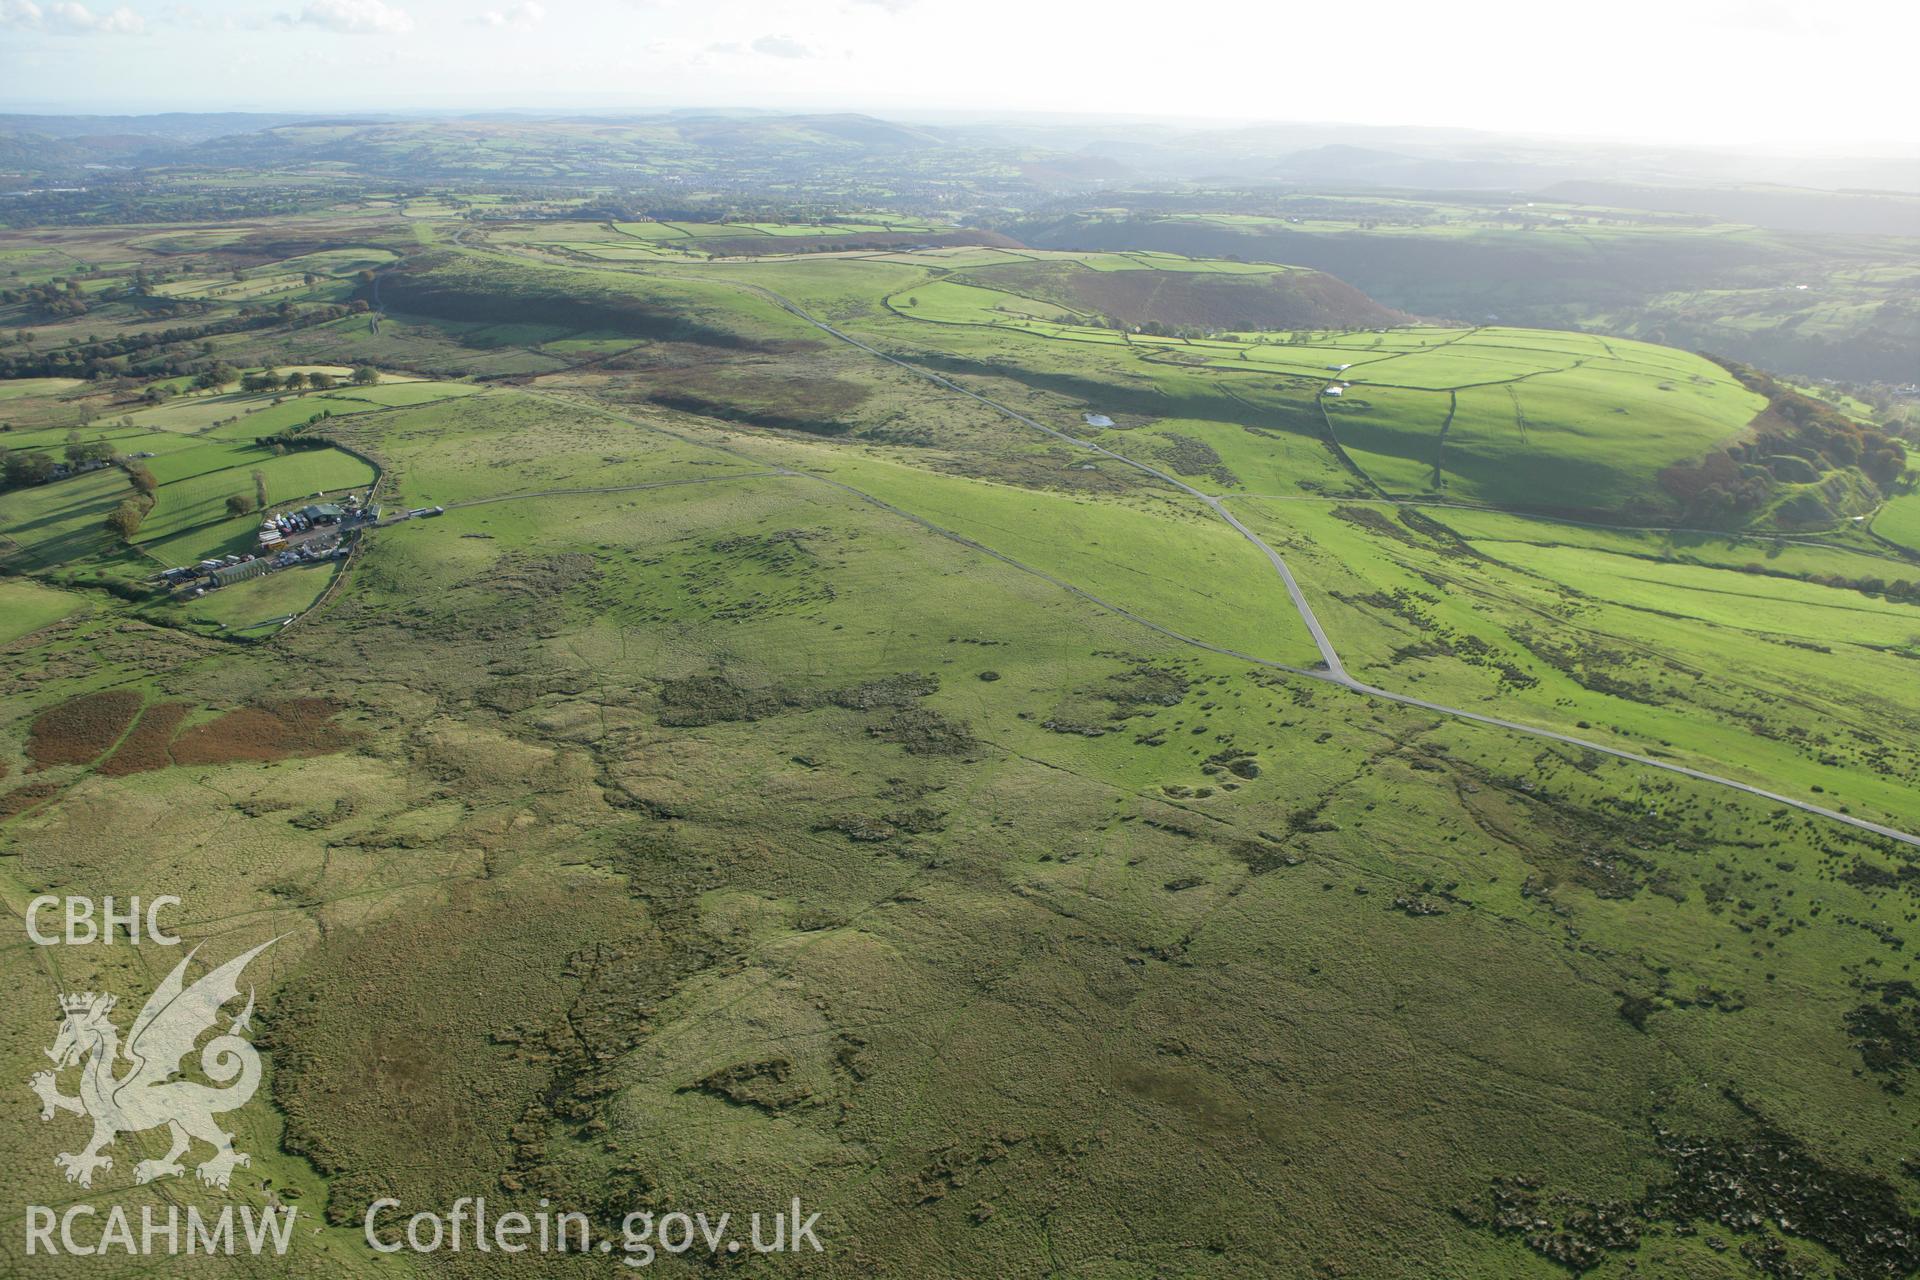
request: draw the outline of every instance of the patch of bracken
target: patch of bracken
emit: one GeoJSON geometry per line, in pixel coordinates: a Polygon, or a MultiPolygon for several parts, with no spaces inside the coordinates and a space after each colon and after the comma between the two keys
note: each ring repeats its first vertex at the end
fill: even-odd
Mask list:
{"type": "Polygon", "coordinates": [[[355,735],[333,721],[343,708],[325,698],[287,698],[240,708],[183,731],[173,742],[172,753],[175,764],[190,765],[260,762],[325,755],[344,749],[355,740],[355,735]]]}
{"type": "Polygon", "coordinates": [[[150,706],[143,712],[132,731],[99,767],[97,772],[109,776],[121,776],[164,768],[172,764],[171,744],[175,733],[192,708],[186,703],[164,702],[150,706]]]}
{"type": "Polygon", "coordinates": [[[43,711],[30,725],[26,753],[36,768],[90,763],[114,745],[128,729],[144,700],[135,690],[119,689],[84,695],[43,711]]]}

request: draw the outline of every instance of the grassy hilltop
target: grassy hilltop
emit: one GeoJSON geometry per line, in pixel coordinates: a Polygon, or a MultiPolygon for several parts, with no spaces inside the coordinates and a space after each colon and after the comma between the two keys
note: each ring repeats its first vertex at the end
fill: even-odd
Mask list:
{"type": "MultiPolygon", "coordinates": [[[[368,1202],[564,1204],[613,1224],[632,1207],[821,1208],[819,1275],[1903,1276],[1920,1267],[1916,848],[1843,820],[1920,832],[1920,554],[1904,452],[1873,425],[1746,368],[1639,341],[1536,328],[1423,326],[1317,271],[1210,258],[1037,251],[856,213],[829,227],[534,221],[478,228],[357,208],[348,216],[0,234],[8,302],[0,440],[13,454],[150,453],[151,494],[121,465],[0,493],[0,892],[180,895],[187,935],[222,956],[282,934],[257,973],[272,1106],[245,1110],[235,1197],[287,1196],[306,1212],[296,1275],[504,1274],[498,1255],[373,1258],[358,1241],[368,1202]],[[446,513],[365,530],[352,554],[178,600],[148,587],[154,571],[245,545],[258,472],[270,509],[322,490],[446,513]],[[1340,683],[1262,546],[1281,556],[1358,689],[1340,683]],[[335,387],[241,391],[243,372],[338,372],[335,387]],[[130,538],[104,525],[128,501],[142,514],[130,538]],[[194,388],[214,360],[235,380],[194,388]]],[[[7,1071],[37,1070],[59,990],[137,987],[170,956],[121,945],[65,956],[11,948],[7,1071]]],[[[10,1126],[1,1184],[16,1203],[59,1203],[59,1133],[10,1126]]],[[[590,1275],[613,1263],[550,1259],[511,1270],[590,1275]]]]}
{"type": "Polygon", "coordinates": [[[1350,184],[1321,191],[1203,190],[1172,197],[1158,192],[1105,193],[1090,207],[1034,210],[1007,223],[1005,230],[1031,244],[1063,249],[1136,250],[1294,262],[1328,271],[1409,313],[1467,321],[1576,328],[1719,352],[1791,374],[1904,383],[1920,378],[1920,312],[1912,289],[1920,254],[1920,199],[1859,192],[1846,196],[1764,187],[1703,191],[1569,182],[1515,199],[1512,188],[1486,193],[1355,190],[1350,184]],[[1831,216],[1851,200],[1873,215],[1853,222],[1831,216]]]}

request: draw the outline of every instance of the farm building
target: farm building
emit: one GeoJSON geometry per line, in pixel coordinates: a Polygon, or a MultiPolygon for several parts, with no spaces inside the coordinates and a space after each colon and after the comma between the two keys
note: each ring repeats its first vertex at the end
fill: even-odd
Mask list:
{"type": "Polygon", "coordinates": [[[269,571],[271,562],[260,557],[235,564],[225,565],[210,571],[208,576],[213,586],[222,587],[263,575],[269,571]]]}
{"type": "Polygon", "coordinates": [[[329,503],[308,505],[297,513],[315,525],[338,523],[343,516],[343,509],[338,505],[329,503]]]}
{"type": "Polygon", "coordinates": [[[1343,393],[1343,388],[1336,385],[1325,388],[1323,395],[1331,397],[1340,397],[1343,393]]]}

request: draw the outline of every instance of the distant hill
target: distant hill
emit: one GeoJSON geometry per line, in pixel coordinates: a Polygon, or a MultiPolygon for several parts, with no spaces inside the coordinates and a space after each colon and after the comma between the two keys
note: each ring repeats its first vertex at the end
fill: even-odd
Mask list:
{"type": "Polygon", "coordinates": [[[1506,190],[1540,185],[1580,172],[1569,163],[1545,162],[1532,157],[1501,155],[1432,157],[1347,145],[1329,145],[1285,155],[1262,176],[1285,182],[1334,187],[1425,188],[1476,190],[1506,190]]]}
{"type": "Polygon", "coordinates": [[[136,116],[0,114],[0,139],[30,143],[5,151],[42,167],[83,164],[111,138],[140,139],[140,147],[115,149],[142,165],[255,163],[275,153],[296,161],[304,148],[300,135],[270,136],[289,125],[345,126],[348,160],[384,172],[380,148],[401,136],[434,153],[447,138],[483,136],[510,140],[490,157],[489,177],[545,178],[556,161],[573,173],[663,160],[670,152],[727,154],[783,144],[800,156],[830,152],[876,156],[947,153],[982,157],[988,170],[1009,173],[1025,166],[1037,186],[1173,179],[1328,184],[1367,188],[1412,187],[1458,190],[1541,190],[1564,182],[1627,187],[1735,187],[1761,184],[1812,189],[1920,192],[1920,158],[1770,155],[1696,148],[1641,146],[1452,129],[1297,122],[1198,127],[1156,120],[952,117],[937,124],[886,119],[853,112],[783,114],[769,111],[669,110],[646,113],[560,114],[498,110],[430,115],[365,112],[324,119],[311,113],[174,113],[136,116]]]}
{"type": "Polygon", "coordinates": [[[272,172],[324,163],[364,176],[413,180],[626,181],[697,178],[727,187],[774,182],[822,164],[898,166],[901,155],[950,156],[961,169],[1013,173],[1014,154],[982,155],[980,144],[947,131],[904,125],[856,113],[746,116],[714,113],[611,117],[526,118],[497,115],[418,119],[248,115],[125,117],[0,117],[0,153],[15,164],[55,174],[103,162],[132,167],[179,166],[272,172]]]}
{"type": "MultiPolygon", "coordinates": [[[[1631,235],[1578,220],[1561,224],[1458,225],[1437,217],[1421,225],[1417,209],[1384,201],[1316,206],[1303,196],[1300,217],[1213,218],[1099,211],[1007,221],[1001,228],[1033,247],[1080,251],[1147,251],[1302,264],[1340,277],[1383,303],[1421,316],[1469,322],[1588,328],[1726,356],[1787,372],[1823,377],[1908,383],[1920,378],[1920,308],[1907,281],[1920,266],[1911,241],[1714,225],[1703,215],[1693,224],[1635,219],[1631,235]]],[[[1835,208],[1846,196],[1806,193],[1806,217],[1864,218],[1877,208],[1888,219],[1905,218],[1920,201],[1900,196],[1861,196],[1855,213],[1835,208]]],[[[1700,192],[1701,206],[1747,198],[1748,192],[1700,192]]],[[[1102,195],[1102,205],[1128,198],[1102,195]]],[[[1498,202],[1481,211],[1498,215],[1498,202]]]]}
{"type": "Polygon", "coordinates": [[[1556,199],[1599,205],[1689,213],[1781,231],[1920,237],[1920,196],[1904,193],[1869,191],[1831,191],[1767,185],[1724,187],[1659,186],[1576,180],[1548,187],[1540,194],[1556,199]]]}
{"type": "MultiPolygon", "coordinates": [[[[109,116],[0,114],[0,159],[9,164],[55,172],[95,165],[142,167],[179,163],[191,157],[200,144],[235,135],[254,134],[302,121],[309,117],[292,114],[238,113],[168,113],[138,116],[109,116]]],[[[360,117],[353,122],[357,127],[371,123],[372,117],[360,117]]]]}
{"type": "Polygon", "coordinates": [[[1672,186],[1774,184],[1826,190],[1864,189],[1920,192],[1920,158],[1905,156],[1796,155],[1678,146],[1654,146],[1459,129],[1278,121],[1233,127],[1183,126],[1161,121],[1087,119],[1078,121],[996,121],[962,125],[971,135],[1029,148],[1076,152],[1122,163],[1140,179],[1336,182],[1374,188],[1403,186],[1459,190],[1536,190],[1561,182],[1583,181],[1672,186]]]}
{"type": "MultiPolygon", "coordinates": [[[[32,135],[52,139],[73,140],[106,137],[137,137],[165,143],[190,144],[232,134],[263,130],[310,118],[306,113],[266,113],[224,112],[216,113],[166,113],[146,115],[56,115],[0,114],[0,135],[32,135]]],[[[351,118],[354,123],[365,124],[376,117],[360,116],[351,118]]]]}

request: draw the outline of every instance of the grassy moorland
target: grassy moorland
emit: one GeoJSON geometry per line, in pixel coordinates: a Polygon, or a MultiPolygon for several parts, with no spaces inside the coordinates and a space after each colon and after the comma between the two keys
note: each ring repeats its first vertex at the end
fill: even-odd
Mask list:
{"type": "Polygon", "coordinates": [[[1372,480],[1397,493],[1448,493],[1497,505],[1542,507],[1573,512],[1627,512],[1659,495],[1656,477],[1666,467],[1701,456],[1736,437],[1765,405],[1724,371],[1698,357],[1627,341],[1503,328],[1306,330],[1211,337],[1155,336],[1089,323],[1090,317],[950,278],[888,298],[899,314],[927,322],[1015,329],[1048,338],[1121,347],[1137,359],[1226,372],[1223,389],[1239,378],[1268,389],[1279,377],[1325,385],[1316,399],[1334,436],[1372,480]]]}
{"type": "MultiPolygon", "coordinates": [[[[1858,439],[1741,372],[1645,343],[1508,327],[1425,329],[1245,264],[1059,258],[977,246],[595,260],[530,224],[461,240],[365,225],[304,255],[391,245],[380,318],[321,311],[206,339],[235,368],[376,361],[379,385],[239,403],[223,391],[142,404],[143,375],[47,386],[5,402],[11,448],[64,449],[68,432],[154,455],[156,538],[122,546],[101,523],[131,485],[116,467],[0,495],[10,592],[39,621],[0,644],[0,892],[179,893],[188,937],[221,954],[279,935],[258,980],[272,1103],[234,1115],[247,1151],[231,1194],[309,1205],[295,1275],[495,1274],[488,1257],[372,1258],[358,1237],[370,1201],[577,1206],[607,1225],[635,1206],[821,1209],[819,1274],[1549,1276],[1905,1275],[1916,1269],[1914,867],[1912,847],[1717,784],[1345,689],[1310,673],[1320,654],[1261,548],[1165,474],[1211,496],[1286,560],[1354,676],[1383,688],[1636,752],[1908,831],[1920,830],[1920,568],[1848,518],[1786,530],[1778,512],[1801,495],[1878,505],[1858,439]],[[235,475],[316,488],[365,458],[389,506],[444,505],[445,515],[374,528],[344,568],[301,568],[182,602],[141,587],[154,561],[224,536],[198,516],[235,475]],[[1672,478],[1729,468],[1755,500],[1698,529],[1672,478]],[[1255,289],[1257,306],[1319,308],[1300,328],[1210,322],[1255,289]],[[258,456],[248,421],[288,429],[337,447],[258,456]],[[1081,288],[1091,275],[1181,279],[1081,288]]],[[[57,990],[136,987],[168,956],[131,945],[64,954],[10,945],[5,1071],[36,1070],[57,990]]],[[[0,1185],[21,1204],[70,1194],[49,1159],[64,1133],[9,1125],[0,1185]]],[[[197,1184],[115,1184],[127,1202],[213,1202],[197,1184]]],[[[1872,522],[1892,542],[1909,498],[1872,522]]]]}
{"type": "Polygon", "coordinates": [[[1581,199],[1571,192],[1518,201],[1504,195],[1194,193],[1183,197],[1116,194],[1097,207],[1031,214],[1004,228],[1029,244],[1072,250],[1143,250],[1300,263],[1334,273],[1389,304],[1425,316],[1589,330],[1714,351],[1785,372],[1846,379],[1911,382],[1916,373],[1912,352],[1920,327],[1911,285],[1920,244],[1914,237],[1910,198],[1884,200],[1889,224],[1878,234],[1766,224],[1766,196],[1754,195],[1744,218],[1730,192],[1720,214],[1684,209],[1686,192],[1622,189],[1581,199]]]}

